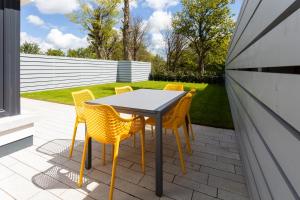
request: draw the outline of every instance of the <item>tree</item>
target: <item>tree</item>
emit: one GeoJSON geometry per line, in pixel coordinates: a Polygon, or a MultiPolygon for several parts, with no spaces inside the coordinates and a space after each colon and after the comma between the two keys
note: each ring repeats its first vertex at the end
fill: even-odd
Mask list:
{"type": "Polygon", "coordinates": [[[160,74],[164,72],[165,70],[166,63],[165,62],[163,58],[158,55],[154,56],[152,56],[151,61],[152,69],[152,73],[155,74],[160,74]]]}
{"type": "Polygon", "coordinates": [[[82,26],[88,33],[88,39],[91,45],[91,47],[94,51],[98,59],[110,59],[112,55],[112,49],[114,49],[118,38],[118,34],[113,28],[117,23],[117,17],[119,13],[118,6],[121,0],[95,0],[89,4],[83,1],[80,2],[80,9],[68,16],[74,22],[82,25],[82,26]]]}
{"type": "Polygon", "coordinates": [[[123,30],[123,48],[124,60],[131,60],[130,50],[129,45],[130,27],[130,13],[129,0],[124,0],[124,6],[123,10],[124,14],[123,25],[122,32],[123,30]]]}
{"type": "Polygon", "coordinates": [[[191,44],[191,48],[195,51],[198,57],[198,68],[202,74],[205,72],[205,68],[207,56],[212,52],[216,50],[222,44],[230,38],[233,31],[234,23],[231,17],[229,8],[228,6],[231,1],[229,0],[182,0],[183,10],[175,15],[175,19],[173,25],[176,31],[177,32],[185,36],[189,40],[191,44]]]}
{"type": "Polygon", "coordinates": [[[187,47],[188,43],[186,38],[182,35],[174,31],[174,29],[169,29],[171,30],[166,31],[164,35],[164,40],[166,47],[165,46],[166,51],[167,61],[167,69],[174,72],[175,71],[178,64],[179,59],[180,59],[184,49],[187,47]]]}
{"type": "Polygon", "coordinates": [[[96,58],[96,56],[90,47],[88,47],[86,48],[70,49],[68,50],[67,55],[69,57],[84,58],[96,58]]]}
{"type": "Polygon", "coordinates": [[[48,49],[46,53],[46,55],[51,56],[65,56],[65,54],[62,50],[58,49],[48,49]]]}
{"type": "Polygon", "coordinates": [[[40,53],[40,48],[38,44],[33,42],[29,42],[25,41],[20,47],[20,51],[21,53],[32,54],[40,54],[41,52],[40,53]]]}
{"type": "Polygon", "coordinates": [[[130,46],[132,57],[134,61],[138,60],[138,53],[140,49],[142,46],[143,44],[145,47],[145,37],[148,29],[148,25],[145,25],[141,17],[136,17],[132,19],[131,27],[130,42],[130,46]]]}

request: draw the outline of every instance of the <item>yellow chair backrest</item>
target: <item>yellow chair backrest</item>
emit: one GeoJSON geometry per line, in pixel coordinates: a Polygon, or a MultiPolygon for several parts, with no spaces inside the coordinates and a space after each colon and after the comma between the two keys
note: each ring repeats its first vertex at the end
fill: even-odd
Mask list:
{"type": "Polygon", "coordinates": [[[181,99],[176,106],[174,110],[174,112],[172,116],[173,118],[172,120],[176,121],[179,124],[183,123],[189,111],[192,99],[192,95],[190,92],[183,97],[181,99]]]}
{"type": "Polygon", "coordinates": [[[167,84],[164,88],[164,90],[169,90],[180,91],[184,91],[184,87],[183,84],[167,84]]]}
{"type": "Polygon", "coordinates": [[[86,121],[88,135],[99,142],[108,144],[112,144],[116,142],[118,138],[122,134],[129,134],[132,122],[121,119],[119,115],[114,108],[108,105],[95,105],[85,104],[84,109],[84,114],[86,121]]]}
{"type": "Polygon", "coordinates": [[[196,92],[196,89],[192,88],[189,93],[190,93],[193,95],[191,96],[195,96],[196,92]]]}
{"type": "Polygon", "coordinates": [[[133,91],[132,87],[130,86],[125,86],[121,87],[115,87],[115,92],[117,95],[120,94],[133,91]]]}
{"type": "Polygon", "coordinates": [[[72,95],[76,111],[77,117],[82,120],[83,118],[84,120],[83,114],[84,104],[85,102],[90,100],[94,100],[95,98],[93,94],[90,90],[87,89],[79,91],[73,92],[72,91],[72,95]]]}

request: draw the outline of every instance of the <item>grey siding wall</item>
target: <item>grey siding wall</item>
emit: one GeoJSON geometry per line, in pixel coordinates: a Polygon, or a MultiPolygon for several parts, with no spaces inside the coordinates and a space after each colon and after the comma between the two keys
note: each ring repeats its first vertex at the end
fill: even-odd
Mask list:
{"type": "Polygon", "coordinates": [[[119,60],[117,81],[122,82],[136,82],[146,80],[148,81],[151,70],[151,63],[146,62],[128,61],[120,61],[119,60]]]}
{"type": "Polygon", "coordinates": [[[97,84],[110,83],[118,81],[128,82],[149,80],[148,79],[151,68],[151,63],[146,63],[134,62],[99,60],[62,57],[35,55],[21,54],[21,92],[35,91],[80,86],[97,84]],[[134,74],[142,71],[138,77],[134,74]],[[137,68],[139,67],[144,68],[142,69],[137,68]]]}
{"type": "Polygon", "coordinates": [[[270,199],[287,200],[300,199],[300,156],[300,78],[299,74],[300,64],[300,0],[245,0],[242,7],[237,23],[237,27],[230,46],[226,69],[226,86],[232,111],[235,127],[239,140],[250,192],[252,199],[270,199]]]}

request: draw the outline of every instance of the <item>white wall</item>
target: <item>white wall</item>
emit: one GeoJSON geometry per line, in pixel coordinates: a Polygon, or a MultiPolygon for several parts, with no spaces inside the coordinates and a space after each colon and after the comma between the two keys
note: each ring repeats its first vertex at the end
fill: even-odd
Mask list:
{"type": "Polygon", "coordinates": [[[234,121],[235,128],[238,135],[250,194],[252,199],[290,199],[300,199],[300,161],[299,157],[300,151],[300,77],[298,73],[300,64],[300,0],[245,0],[237,23],[237,27],[231,43],[226,68],[226,85],[234,121]]]}
{"type": "Polygon", "coordinates": [[[126,82],[144,81],[147,80],[151,70],[151,64],[146,62],[124,61],[117,61],[99,60],[51,56],[37,55],[21,54],[21,92],[45,90],[89,85],[111,83],[119,81],[126,82]]]}

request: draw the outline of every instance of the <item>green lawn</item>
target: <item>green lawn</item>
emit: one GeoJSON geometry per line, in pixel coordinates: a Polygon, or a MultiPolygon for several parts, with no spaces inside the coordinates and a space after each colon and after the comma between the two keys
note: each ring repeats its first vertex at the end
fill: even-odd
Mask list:
{"type": "MultiPolygon", "coordinates": [[[[197,89],[197,93],[193,99],[191,110],[190,112],[193,123],[215,127],[225,128],[232,129],[233,125],[226,91],[224,85],[197,83],[183,83],[185,87],[185,90],[189,91],[192,87],[193,88],[197,89]]],[[[105,97],[105,96],[114,95],[114,87],[119,86],[129,85],[136,89],[146,88],[151,89],[161,89],[169,82],[155,81],[144,81],[146,82],[128,83],[116,83],[97,85],[80,87],[47,91],[24,93],[21,94],[22,97],[40,100],[72,105],[73,103],[72,99],[71,92],[76,91],[83,89],[90,89],[94,94],[96,98],[105,97]]]]}

